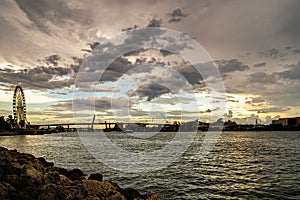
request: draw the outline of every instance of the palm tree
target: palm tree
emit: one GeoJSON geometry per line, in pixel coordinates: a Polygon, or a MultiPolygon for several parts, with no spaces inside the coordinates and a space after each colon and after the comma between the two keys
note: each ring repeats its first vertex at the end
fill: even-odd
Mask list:
{"type": "Polygon", "coordinates": [[[11,129],[10,124],[5,120],[4,116],[0,116],[0,130],[4,131],[9,130],[11,129]]]}
{"type": "Polygon", "coordinates": [[[9,115],[6,121],[8,121],[6,122],[10,125],[11,129],[14,129],[18,126],[16,126],[17,124],[16,120],[11,116],[13,115],[9,115]]]}

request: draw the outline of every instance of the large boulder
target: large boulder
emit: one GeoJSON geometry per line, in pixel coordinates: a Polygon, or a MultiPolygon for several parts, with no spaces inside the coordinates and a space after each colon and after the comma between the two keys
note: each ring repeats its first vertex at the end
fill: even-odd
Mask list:
{"type": "Polygon", "coordinates": [[[68,170],[63,168],[57,167],[52,163],[47,161],[43,158],[36,158],[32,155],[28,154],[20,153],[15,150],[9,150],[0,146],[0,200],[7,200],[20,199],[27,200],[31,199],[46,200],[54,200],[58,199],[62,200],[66,199],[71,200],[76,200],[85,199],[89,200],[106,199],[114,200],[137,199],[143,199],[156,200],[160,199],[157,195],[151,194],[141,195],[137,190],[130,188],[122,189],[117,184],[110,181],[103,181],[103,177],[101,173],[90,174],[88,181],[85,177],[84,173],[79,169],[68,170]]]}
{"type": "Polygon", "coordinates": [[[95,173],[93,174],[89,174],[91,175],[87,178],[90,180],[94,180],[103,181],[103,175],[99,173],[95,173]]]}

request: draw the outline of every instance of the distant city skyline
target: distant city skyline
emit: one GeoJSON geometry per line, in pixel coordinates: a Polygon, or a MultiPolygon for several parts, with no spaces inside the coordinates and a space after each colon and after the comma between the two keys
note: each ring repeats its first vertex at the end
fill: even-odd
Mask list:
{"type": "MultiPolygon", "coordinates": [[[[124,32],[149,26],[166,28],[185,33],[202,45],[211,57],[222,76],[226,92],[223,97],[226,101],[223,117],[242,123],[254,123],[259,118],[262,123],[268,123],[280,117],[293,117],[300,116],[300,41],[299,12],[300,2],[296,0],[280,1],[282,0],[242,1],[229,0],[223,1],[208,0],[202,1],[154,1],[140,1],[136,0],[126,1],[90,0],[86,1],[48,0],[37,1],[3,0],[0,4],[0,115],[8,116],[12,114],[12,106],[13,90],[17,84],[23,87],[27,104],[27,118],[32,123],[39,123],[73,121],[72,105],[74,82],[81,63],[99,43],[104,44],[116,35],[124,32]]],[[[133,121],[152,120],[160,121],[173,120],[180,115],[177,100],[184,104],[183,108],[191,109],[190,96],[198,98],[201,103],[195,110],[200,113],[194,114],[192,109],[187,119],[195,119],[200,114],[200,121],[211,121],[211,112],[220,109],[216,102],[209,102],[209,91],[203,89],[201,78],[195,76],[188,63],[178,56],[168,55],[164,52],[150,49],[121,57],[114,62],[97,92],[96,109],[98,121],[112,120],[119,107],[125,106],[121,93],[130,97],[130,115],[133,121]],[[186,92],[180,88],[186,85],[173,77],[166,68],[171,65],[188,79],[194,90],[186,92]],[[148,79],[154,78],[167,80],[178,88],[175,92],[158,84],[146,84],[148,79]],[[137,65],[152,64],[152,70],[132,71],[125,76],[121,73],[126,69],[133,70],[137,65]],[[132,82],[125,81],[128,79],[145,80],[145,84],[136,88],[132,82]],[[118,92],[111,95],[112,87],[120,87],[118,92]],[[111,104],[112,100],[118,103],[113,110],[111,104]]],[[[82,91],[82,95],[88,99],[94,97],[89,91],[82,91]]],[[[93,120],[88,116],[86,120],[93,120]]]]}

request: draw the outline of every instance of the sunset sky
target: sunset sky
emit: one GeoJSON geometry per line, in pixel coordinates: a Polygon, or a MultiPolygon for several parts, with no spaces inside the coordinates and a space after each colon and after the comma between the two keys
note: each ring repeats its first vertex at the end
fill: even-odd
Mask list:
{"type": "MultiPolygon", "coordinates": [[[[99,121],[114,120],[113,116],[123,105],[123,95],[130,99],[129,113],[133,121],[152,120],[175,120],[179,110],[175,100],[187,105],[192,106],[189,100],[192,94],[202,103],[195,109],[203,121],[210,121],[212,110],[222,110],[225,119],[232,119],[242,123],[253,123],[257,117],[264,123],[268,123],[274,118],[300,116],[300,0],[226,0],[222,1],[212,0],[162,0],[115,0],[88,0],[84,1],[66,0],[1,0],[0,8],[0,115],[9,116],[12,112],[13,91],[16,85],[21,85],[24,89],[27,105],[27,119],[32,123],[73,122],[72,102],[76,76],[82,62],[93,54],[92,49],[99,43],[110,48],[107,41],[119,34],[147,27],[161,27],[184,33],[198,42],[208,53],[222,76],[225,89],[226,106],[222,108],[207,100],[209,93],[201,83],[202,79],[192,73],[188,62],[178,56],[166,55],[155,49],[134,52],[134,54],[122,56],[115,61],[98,87],[95,113],[99,121]],[[183,75],[194,89],[182,90],[183,85],[170,73],[170,66],[183,75]],[[178,85],[177,89],[162,87],[159,82],[150,84],[149,79],[163,79],[167,79],[174,85],[178,85]],[[143,80],[145,84],[136,88],[130,80],[143,80]],[[150,69],[139,71],[138,65],[151,63],[150,69]],[[112,92],[112,88],[118,86],[118,92],[112,92]],[[130,69],[124,76],[124,69],[130,69]],[[111,102],[117,102],[112,108],[111,102]]],[[[88,100],[94,98],[93,93],[86,88],[80,93],[88,100]]],[[[191,111],[188,119],[192,120],[198,116],[191,111]]],[[[93,120],[87,114],[85,120],[93,120]]],[[[193,109],[183,105],[183,109],[193,109]]]]}

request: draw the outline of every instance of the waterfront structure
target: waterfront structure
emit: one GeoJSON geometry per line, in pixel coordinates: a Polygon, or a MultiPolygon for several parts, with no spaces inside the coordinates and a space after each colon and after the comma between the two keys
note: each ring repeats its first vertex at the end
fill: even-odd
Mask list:
{"type": "Polygon", "coordinates": [[[248,125],[237,124],[236,122],[229,120],[224,122],[222,118],[219,119],[215,122],[207,123],[196,120],[187,122],[180,122],[176,121],[172,123],[168,122],[159,124],[147,123],[134,123],[112,122],[99,122],[95,123],[95,119],[96,115],[94,115],[92,123],[88,123],[84,122],[80,123],[56,123],[38,124],[30,125],[26,117],[26,105],[24,92],[21,86],[16,86],[13,97],[13,117],[11,114],[6,121],[4,117],[0,118],[0,130],[2,131],[1,135],[30,134],[40,134],[75,131],[77,130],[94,131],[94,125],[105,127],[104,129],[97,129],[106,132],[173,132],[182,131],[186,132],[197,131],[209,131],[207,130],[215,131],[267,131],[300,131],[300,117],[284,118],[280,118],[277,120],[273,120],[271,125],[267,125],[259,124],[257,120],[255,125],[250,124],[248,125]]]}
{"type": "Polygon", "coordinates": [[[21,86],[16,86],[14,91],[13,98],[13,113],[14,119],[16,123],[16,127],[19,128],[25,128],[27,120],[26,117],[26,105],[25,96],[23,90],[21,86]]]}
{"type": "Polygon", "coordinates": [[[280,118],[277,120],[272,120],[272,125],[276,125],[289,126],[295,126],[300,125],[300,117],[295,117],[291,118],[280,118]]]}

